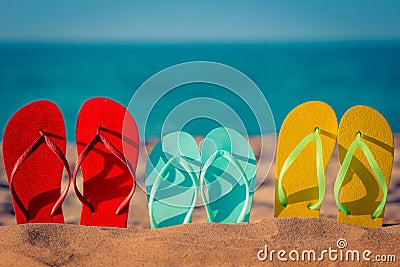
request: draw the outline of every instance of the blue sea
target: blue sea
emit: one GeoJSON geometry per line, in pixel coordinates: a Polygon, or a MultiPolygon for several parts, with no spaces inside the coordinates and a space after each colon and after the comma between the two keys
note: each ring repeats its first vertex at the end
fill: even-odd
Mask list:
{"type": "MultiPolygon", "coordinates": [[[[0,43],[0,92],[1,98],[0,129],[4,129],[8,120],[20,107],[34,100],[45,99],[54,101],[61,109],[65,118],[69,140],[73,142],[77,115],[80,107],[85,100],[97,96],[109,97],[127,106],[132,97],[141,84],[159,71],[176,64],[192,61],[211,61],[228,65],[247,75],[260,89],[271,107],[277,133],[285,117],[295,106],[306,101],[317,100],[325,101],[333,107],[339,119],[348,108],[359,104],[371,106],[383,114],[389,122],[394,132],[400,132],[400,41],[351,41],[347,42],[324,42],[241,44],[64,44],[42,43],[0,43]]],[[[202,97],[213,98],[231,108],[244,124],[249,135],[264,134],[254,120],[251,109],[236,95],[215,85],[203,84],[181,85],[176,94],[158,106],[159,110],[152,113],[146,126],[146,137],[157,137],[165,121],[169,121],[168,129],[182,128],[196,135],[204,135],[219,123],[211,119],[199,118],[188,122],[184,125],[173,125],[177,120],[166,120],[174,107],[189,99],[202,97]]],[[[159,84],[161,91],[164,84],[159,84]]],[[[158,92],[147,92],[154,95],[158,92]]],[[[209,109],[206,104],[203,109],[209,109]]]]}

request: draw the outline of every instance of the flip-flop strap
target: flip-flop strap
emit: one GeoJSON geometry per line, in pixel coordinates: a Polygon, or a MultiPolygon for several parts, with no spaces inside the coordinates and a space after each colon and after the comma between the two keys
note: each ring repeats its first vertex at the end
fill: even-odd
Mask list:
{"type": "Polygon", "coordinates": [[[311,210],[317,209],[321,204],[324,198],[325,192],[325,178],[324,163],[323,156],[322,143],[321,139],[319,135],[319,128],[316,128],[314,132],[306,136],[294,149],[289,155],[285,161],[281,169],[278,180],[278,195],[280,203],[283,207],[287,207],[287,199],[285,193],[283,189],[282,181],[284,176],[286,172],[292,164],[298,157],[307,145],[311,142],[316,142],[316,162],[318,181],[318,187],[319,193],[318,200],[315,204],[311,204],[307,207],[311,210]]]}
{"type": "Polygon", "coordinates": [[[344,205],[339,201],[339,192],[342,186],[344,180],[348,171],[350,164],[356,149],[360,148],[364,154],[367,160],[370,165],[372,170],[376,177],[381,188],[383,193],[383,197],[381,201],[374,211],[372,215],[372,219],[375,219],[380,216],[385,206],[387,198],[387,187],[385,178],[378,164],[367,145],[365,143],[361,138],[362,134],[358,132],[356,138],[352,143],[349,148],[343,161],[342,166],[338,174],[334,187],[334,195],[336,203],[338,207],[341,211],[347,215],[351,215],[351,211],[344,205]]]}
{"type": "Polygon", "coordinates": [[[184,219],[183,224],[187,224],[190,220],[195,206],[198,194],[197,191],[197,180],[192,167],[188,163],[187,165],[186,159],[182,156],[175,156],[170,158],[158,174],[156,179],[154,181],[151,190],[149,198],[149,202],[148,206],[149,210],[150,224],[151,228],[154,229],[158,228],[158,224],[156,222],[154,218],[153,210],[153,206],[156,193],[161,183],[166,177],[169,167],[173,164],[180,164],[189,175],[192,180],[193,185],[195,189],[194,196],[189,210],[186,215],[184,219]]]}
{"type": "Polygon", "coordinates": [[[57,146],[51,139],[47,137],[45,131],[39,131],[40,137],[36,140],[33,143],[19,158],[16,162],[11,173],[10,182],[11,191],[14,199],[20,209],[23,213],[27,222],[30,221],[30,216],[28,210],[24,206],[22,202],[19,198],[15,190],[14,185],[14,178],[19,168],[25,160],[29,158],[42,144],[46,144],[55,155],[62,161],[67,172],[68,178],[67,185],[63,192],[58,199],[53,207],[50,215],[54,217],[61,207],[64,200],[68,192],[71,180],[71,174],[69,165],[65,156],[62,152],[57,146]]]}
{"type": "Polygon", "coordinates": [[[74,168],[73,177],[74,189],[77,196],[81,203],[89,208],[90,212],[94,214],[94,208],[91,204],[80,192],[77,186],[76,179],[77,174],[80,167],[83,162],[88,155],[93,149],[97,143],[101,143],[121,162],[128,167],[128,168],[133,175],[133,186],[130,192],[127,197],[123,200],[119,206],[116,211],[116,215],[120,215],[124,209],[128,206],[131,199],[135,191],[136,185],[135,171],[132,165],[128,162],[123,154],[103,136],[100,131],[104,128],[101,126],[98,127],[97,133],[93,139],[87,145],[83,150],[79,156],[77,160],[74,168]]]}
{"type": "Polygon", "coordinates": [[[246,191],[245,201],[240,214],[237,220],[237,223],[245,222],[244,221],[249,204],[250,196],[250,188],[248,179],[246,173],[235,157],[228,151],[224,150],[218,150],[208,159],[204,165],[207,166],[205,169],[203,169],[200,175],[200,179],[199,185],[200,183],[201,192],[203,200],[207,214],[207,222],[213,222],[216,220],[212,214],[211,208],[208,201],[204,191],[205,182],[209,182],[205,178],[205,174],[214,161],[221,157],[223,157],[233,164],[234,167],[242,174],[241,178],[243,178],[244,183],[246,191]]]}

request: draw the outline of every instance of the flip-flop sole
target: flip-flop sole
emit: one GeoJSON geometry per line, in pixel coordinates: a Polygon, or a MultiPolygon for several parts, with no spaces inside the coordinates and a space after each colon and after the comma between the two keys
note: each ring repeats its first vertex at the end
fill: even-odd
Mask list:
{"type": "MultiPolygon", "coordinates": [[[[382,115],[374,109],[364,106],[355,106],[346,111],[341,120],[338,135],[338,148],[340,163],[341,165],[348,149],[351,144],[355,139],[358,132],[362,132],[362,139],[367,145],[378,164],[385,178],[388,189],[392,170],[394,151],[394,144],[393,135],[390,126],[382,115]]],[[[340,222],[367,227],[381,227],[384,216],[384,209],[379,217],[374,220],[371,216],[374,210],[382,199],[383,193],[365,156],[360,149],[357,149],[350,164],[348,173],[347,173],[342,185],[340,197],[340,202],[346,206],[351,211],[351,215],[347,215],[339,211],[337,219],[340,222]]]]}
{"type": "Polygon", "coordinates": [[[152,206],[152,215],[156,225],[152,228],[159,228],[182,224],[192,205],[194,196],[197,189],[197,183],[195,188],[193,182],[189,174],[179,165],[168,165],[166,172],[165,177],[159,177],[160,173],[171,157],[178,157],[183,156],[187,159],[186,163],[190,165],[197,180],[199,175],[199,167],[200,153],[199,148],[195,140],[190,134],[183,132],[173,132],[163,137],[154,147],[151,152],[146,166],[145,179],[146,189],[148,201],[150,201],[150,196],[154,182],[158,179],[161,179],[161,183],[155,192],[154,199],[152,206]]]}
{"type": "Polygon", "coordinates": [[[201,154],[203,167],[207,168],[204,179],[205,180],[211,216],[216,222],[225,223],[237,223],[245,203],[246,193],[245,181],[242,178],[247,177],[250,192],[249,197],[249,203],[246,210],[244,221],[248,222],[249,220],[256,177],[256,161],[254,153],[247,140],[235,130],[224,127],[219,127],[207,134],[202,145],[201,154]],[[245,177],[234,165],[234,163],[223,157],[216,158],[210,166],[204,166],[209,158],[213,156],[216,151],[222,151],[224,150],[230,152],[236,159],[241,166],[245,173],[245,177]]]}
{"type": "MultiPolygon", "coordinates": [[[[129,194],[134,184],[133,178],[127,166],[121,162],[101,143],[97,143],[92,151],[91,150],[81,166],[83,181],[83,195],[90,203],[94,209],[93,214],[86,205],[82,205],[82,209],[80,221],[81,225],[99,226],[120,227],[122,228],[127,226],[127,222],[129,207],[125,209],[118,215],[115,213],[119,206],[129,194]]],[[[126,159],[135,169],[137,165],[139,149],[139,137],[137,127],[134,119],[124,107],[118,103],[110,99],[97,97],[86,101],[81,108],[78,117],[76,131],[76,139],[78,156],[82,151],[93,139],[96,135],[99,126],[102,126],[101,134],[119,151],[124,153],[126,159]],[[124,136],[121,135],[124,129],[124,136]]]]}
{"type": "MultiPolygon", "coordinates": [[[[63,213],[61,207],[54,217],[50,215],[53,207],[61,194],[61,182],[64,165],[56,155],[43,143],[39,148],[30,155],[22,164],[14,176],[14,186],[16,194],[29,214],[30,220],[26,221],[24,214],[17,204],[11,191],[17,224],[30,223],[64,223],[63,213]]],[[[66,134],[64,120],[60,110],[54,103],[45,100],[41,100],[29,104],[17,111],[9,121],[4,132],[2,148],[5,169],[10,183],[10,179],[13,168],[19,158],[40,136],[39,131],[43,130],[50,139],[55,143],[62,153],[66,153],[66,134]]]]}
{"type": "Polygon", "coordinates": [[[288,156],[301,141],[308,135],[314,132],[317,127],[320,129],[320,136],[322,143],[324,166],[325,171],[332,155],[336,140],[338,125],[336,116],[332,108],[325,103],[318,101],[311,101],[299,105],[288,114],[283,123],[279,134],[277,147],[276,162],[275,196],[274,217],[303,217],[318,218],[320,214],[319,208],[312,210],[308,208],[309,205],[318,202],[318,184],[316,158],[316,144],[313,142],[307,145],[290,167],[285,174],[282,181],[282,185],[287,198],[288,205],[284,208],[280,203],[278,195],[278,180],[281,169],[288,156]]]}

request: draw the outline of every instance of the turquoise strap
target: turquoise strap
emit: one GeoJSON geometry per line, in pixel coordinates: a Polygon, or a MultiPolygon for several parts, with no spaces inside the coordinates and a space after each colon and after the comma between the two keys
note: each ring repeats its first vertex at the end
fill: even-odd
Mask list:
{"type": "Polygon", "coordinates": [[[379,166],[365,142],[361,139],[362,135],[360,132],[358,132],[356,138],[352,143],[349,148],[343,161],[342,166],[338,174],[334,187],[334,195],[336,203],[340,211],[348,215],[352,214],[349,209],[339,201],[339,192],[348,170],[355,151],[355,150],[360,147],[370,165],[373,172],[378,181],[383,192],[383,197],[381,201],[374,211],[372,215],[372,219],[375,219],[380,216],[385,206],[387,198],[387,190],[386,181],[384,176],[379,166]]]}
{"type": "Polygon", "coordinates": [[[160,185],[162,180],[165,179],[166,175],[171,164],[175,163],[181,165],[191,178],[195,189],[195,193],[192,201],[191,206],[185,217],[183,224],[189,223],[195,206],[198,195],[197,186],[197,180],[192,167],[187,163],[185,158],[181,156],[175,156],[170,158],[159,173],[152,186],[149,198],[149,207],[150,225],[152,229],[158,228],[158,224],[156,222],[154,218],[153,210],[153,206],[155,195],[160,185]]]}
{"type": "Polygon", "coordinates": [[[205,169],[203,169],[200,175],[200,179],[199,185],[200,183],[201,192],[203,200],[207,214],[207,222],[215,222],[215,218],[213,215],[204,191],[204,185],[203,187],[205,181],[209,183],[210,182],[205,179],[205,175],[208,169],[216,159],[222,157],[226,158],[229,162],[233,163],[233,165],[242,175],[246,190],[245,202],[242,209],[240,214],[237,220],[237,223],[245,222],[244,221],[249,204],[250,196],[250,188],[249,184],[248,179],[245,172],[235,157],[229,152],[225,150],[219,150],[214,153],[207,161],[204,165],[207,166],[205,169]]]}
{"type": "Polygon", "coordinates": [[[285,161],[281,169],[278,181],[278,194],[280,203],[283,207],[287,207],[287,201],[285,193],[283,189],[282,182],[284,176],[286,172],[292,164],[297,158],[308,144],[313,141],[316,142],[316,159],[318,182],[319,195],[317,203],[311,204],[307,207],[311,210],[317,209],[321,204],[324,198],[325,192],[325,176],[323,156],[322,143],[321,139],[319,135],[319,128],[316,128],[314,132],[306,136],[294,149],[289,155],[285,161]]]}

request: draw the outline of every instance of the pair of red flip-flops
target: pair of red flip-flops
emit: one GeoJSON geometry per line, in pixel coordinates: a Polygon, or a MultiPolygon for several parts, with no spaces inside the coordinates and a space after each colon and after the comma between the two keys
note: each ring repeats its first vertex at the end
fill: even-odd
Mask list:
{"type": "Polygon", "coordinates": [[[75,192],[82,203],[82,209],[80,221],[80,225],[126,227],[130,202],[136,186],[135,173],[139,150],[139,137],[136,124],[130,113],[121,105],[109,99],[103,98],[94,98],[85,102],[81,108],[77,119],[76,136],[76,142],[78,157],[72,174],[66,158],[66,134],[64,120],[60,110],[54,103],[44,100],[37,101],[24,106],[11,118],[6,127],[3,139],[3,154],[4,164],[8,179],[17,223],[64,223],[62,204],[67,194],[71,180],[73,180],[75,192]],[[76,176],[80,167],[83,179],[83,194],[80,193],[76,185],[76,176]],[[68,175],[68,182],[64,189],[61,193],[61,182],[64,167],[68,175]]]}

